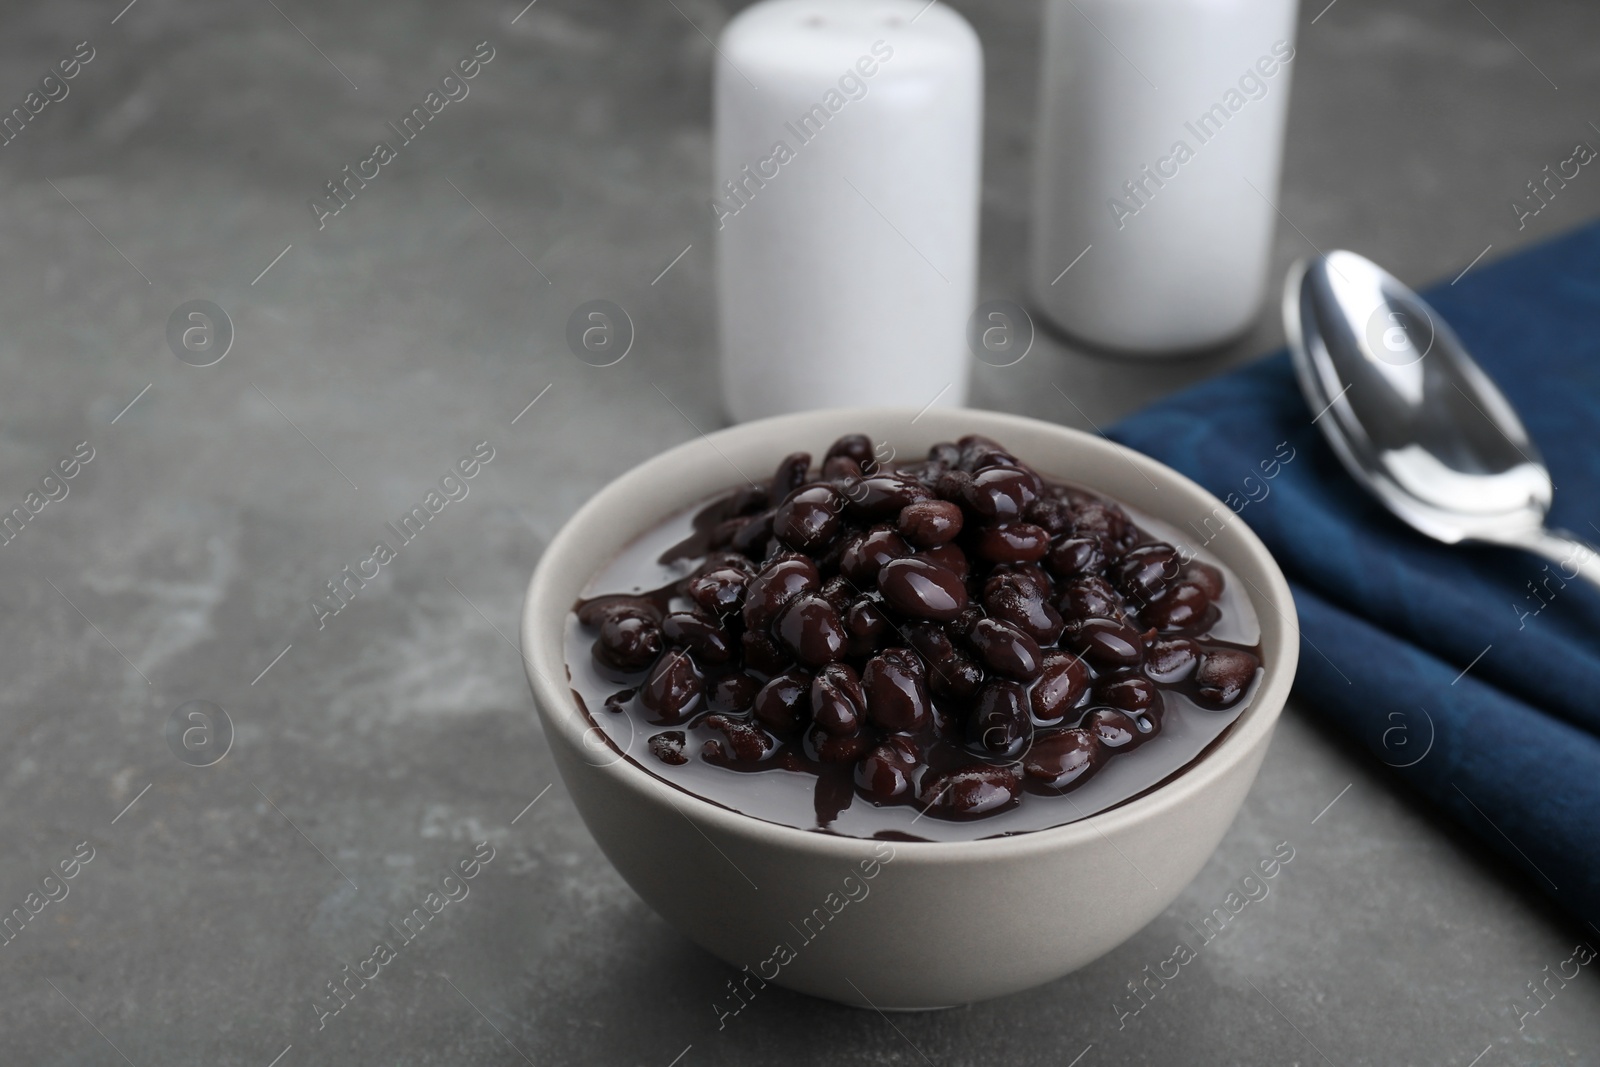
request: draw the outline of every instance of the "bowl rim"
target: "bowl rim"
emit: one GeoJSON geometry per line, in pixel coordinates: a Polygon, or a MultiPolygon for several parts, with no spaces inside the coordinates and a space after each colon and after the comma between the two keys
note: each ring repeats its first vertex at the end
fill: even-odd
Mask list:
{"type": "MultiPolygon", "coordinates": [[[[962,420],[962,431],[1003,439],[1007,428],[1059,436],[1067,450],[1085,449],[1119,456],[1159,488],[1172,485],[1193,502],[1234,516],[1205,547],[1219,555],[1244,555],[1255,561],[1266,580],[1265,590],[1246,580],[1266,641],[1271,615],[1280,621],[1281,638],[1251,703],[1216,746],[1168,782],[1131,801],[1063,825],[1004,836],[961,841],[894,841],[897,862],[992,861],[1066,848],[1136,826],[1184,804],[1222,780],[1268,738],[1287,699],[1299,657],[1299,619],[1286,578],[1259,537],[1219,499],[1186,476],[1152,458],[1102,436],[1024,416],[971,408],[915,409],[888,406],[822,409],[751,421],[692,438],[630,468],[596,492],[564,524],[547,545],[529,581],[523,607],[520,638],[522,660],[547,737],[555,730],[562,743],[582,752],[585,719],[568,689],[549,680],[567,677],[561,641],[541,642],[537,635],[546,624],[563,633],[571,603],[556,602],[553,587],[573,556],[581,553],[586,531],[609,500],[655,481],[709,445],[715,449],[743,438],[774,434],[803,441],[818,421],[880,423],[888,418],[962,420]]],[[[830,834],[769,822],[706,799],[664,781],[623,757],[604,764],[584,762],[589,768],[654,803],[674,808],[693,822],[770,846],[850,860],[882,840],[830,834]]],[[[695,495],[632,529],[628,541],[704,495],[695,495]]],[[[1140,509],[1174,525],[1181,520],[1143,505],[1140,509]]],[[[1115,489],[1081,483],[1118,501],[1115,489]]]]}

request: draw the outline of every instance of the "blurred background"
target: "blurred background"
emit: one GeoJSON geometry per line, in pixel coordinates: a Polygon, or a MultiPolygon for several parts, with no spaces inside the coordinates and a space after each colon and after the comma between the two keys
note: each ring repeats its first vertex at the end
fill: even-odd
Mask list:
{"type": "MultiPolygon", "coordinates": [[[[1581,1063],[1600,1048],[1600,988],[1584,973],[1519,1030],[1513,1005],[1584,936],[1453,828],[1411,805],[1368,759],[1290,706],[1255,790],[1218,854],[1168,913],[1111,955],[1058,983],[994,1003],[894,1020],[773,990],[721,1032],[711,1005],[733,973],[655,919],[607,865],[565,798],[534,716],[515,646],[523,586],[547,539],[594,490],[640,460],[726,423],[716,377],[710,106],[713,39],[743,4],[685,0],[332,4],[78,1],[0,10],[0,108],[22,107],[42,76],[77,54],[80,72],[1,147],[0,507],[11,509],[84,441],[94,459],[0,551],[0,906],[17,906],[83,841],[95,858],[0,951],[0,1060],[27,1064],[870,1063],[1581,1063]],[[1297,849],[1286,875],[1140,1019],[1121,1031],[1111,1002],[1280,841],[1297,849]],[[321,1030],[313,1002],[453,865],[486,839],[496,851],[470,894],[321,1030]],[[456,462],[486,440],[494,456],[457,500],[333,618],[308,607],[456,462]],[[483,41],[494,56],[455,101],[321,229],[307,205],[483,41]],[[596,368],[568,350],[568,316],[595,298],[625,308],[636,335],[626,360],[596,368]],[[195,299],[225,311],[232,345],[209,367],[175,358],[168,318],[195,299]],[[189,766],[168,742],[174,711],[196,699],[215,705],[220,763],[189,766]]],[[[1253,331],[1218,352],[1157,364],[1111,359],[1044,331],[1016,366],[974,366],[970,403],[1089,429],[1282,344],[1275,283],[1295,258],[1339,246],[1366,254],[1417,287],[1497,259],[1600,213],[1600,179],[1585,170],[1521,226],[1512,202],[1581,140],[1600,144],[1600,8],[1576,2],[1314,0],[1301,8],[1269,302],[1253,331]]],[[[1024,303],[1040,14],[1036,0],[953,3],[984,44],[985,102],[979,297],[1024,303]]]]}

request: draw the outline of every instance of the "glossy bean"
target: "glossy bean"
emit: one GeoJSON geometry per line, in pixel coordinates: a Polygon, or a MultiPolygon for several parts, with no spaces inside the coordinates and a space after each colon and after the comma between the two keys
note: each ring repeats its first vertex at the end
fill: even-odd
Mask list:
{"type": "Polygon", "coordinates": [[[1043,559],[1050,547],[1049,534],[1041,527],[1026,522],[1012,521],[986,526],[979,530],[976,542],[976,552],[982,559],[997,563],[1023,563],[1043,559]]]}
{"type": "Polygon", "coordinates": [[[646,669],[655,661],[665,646],[662,630],[656,624],[640,616],[622,613],[609,616],[600,624],[598,637],[593,646],[593,656],[604,666],[623,672],[634,672],[646,669]]]}
{"type": "Polygon", "coordinates": [[[707,706],[714,711],[728,713],[739,713],[749,710],[762,687],[761,683],[748,674],[738,673],[719,678],[712,687],[707,706]]]}
{"type": "Polygon", "coordinates": [[[878,584],[885,601],[895,610],[910,618],[946,621],[954,619],[967,605],[968,597],[960,578],[949,570],[922,559],[909,558],[890,561],[880,571],[878,584]]]}
{"type": "Polygon", "coordinates": [[[869,798],[880,803],[910,796],[914,788],[913,775],[920,762],[920,756],[909,738],[894,736],[870,750],[854,768],[853,779],[858,789],[869,798]]]}
{"type": "Polygon", "coordinates": [[[754,718],[773,732],[783,735],[791,734],[809,717],[811,676],[801,670],[790,670],[773,676],[758,692],[752,706],[754,718]]]}
{"type": "Polygon", "coordinates": [[[964,519],[961,507],[948,501],[929,499],[912,504],[901,510],[897,519],[897,527],[902,536],[910,543],[924,549],[931,548],[950,542],[962,531],[964,519]]]}
{"type": "Polygon", "coordinates": [[[1075,507],[1073,527],[1074,536],[1094,538],[1108,559],[1117,559],[1132,545],[1128,543],[1131,526],[1125,513],[1107,501],[1096,499],[1088,499],[1075,507]]]}
{"type": "Polygon", "coordinates": [[[598,596],[581,602],[576,610],[579,622],[587,626],[600,626],[607,618],[629,616],[646,619],[658,624],[664,612],[647,598],[624,594],[598,596]]]}
{"type": "Polygon", "coordinates": [[[1087,619],[1092,618],[1121,619],[1123,615],[1123,599],[1107,579],[1096,576],[1077,578],[1067,586],[1059,605],[1062,615],[1069,619],[1087,619]]]}
{"type": "Polygon", "coordinates": [[[957,651],[948,658],[937,662],[930,662],[928,670],[929,688],[934,694],[951,699],[961,705],[967,704],[976,697],[986,679],[983,669],[972,658],[961,652],[957,651]]]}
{"type": "Polygon", "coordinates": [[[1023,769],[1028,778],[1058,792],[1065,792],[1082,784],[1101,766],[1103,756],[1095,737],[1084,729],[1072,728],[1041,733],[1023,759],[1023,769]]]}
{"type": "Polygon", "coordinates": [[[1084,717],[1080,728],[1089,732],[1108,750],[1130,749],[1145,739],[1145,733],[1141,731],[1134,718],[1126,712],[1112,707],[1100,707],[1092,710],[1084,717]]]}
{"type": "Polygon", "coordinates": [[[847,736],[859,732],[865,718],[865,702],[860,681],[853,668],[841,663],[833,663],[821,669],[812,680],[810,695],[812,721],[834,736],[847,736]]]}
{"type": "Polygon", "coordinates": [[[815,564],[809,559],[791,556],[782,558],[761,570],[748,584],[742,611],[743,621],[749,630],[764,630],[770,625],[784,606],[795,597],[803,593],[815,592],[820,586],[820,575],[815,564]]]}
{"type": "Polygon", "coordinates": [[[1073,513],[1071,507],[1065,502],[1054,497],[1046,496],[1035,500],[1023,511],[1023,519],[1042,528],[1053,538],[1062,537],[1072,531],[1073,513]]]}
{"type": "Polygon", "coordinates": [[[1080,705],[1090,689],[1091,682],[1089,668],[1080,657],[1064,652],[1054,651],[1046,653],[1040,677],[1033,687],[1030,696],[1033,713],[1041,721],[1056,722],[1066,717],[1069,712],[1080,705]]]}
{"type": "Polygon", "coordinates": [[[918,798],[925,809],[954,820],[964,820],[989,816],[1015,807],[1021,799],[1021,789],[1015,772],[1007,768],[984,764],[974,764],[958,769],[924,776],[918,798]]]}
{"type": "Polygon", "coordinates": [[[840,457],[850,458],[864,470],[875,461],[872,439],[865,434],[855,433],[841,436],[832,443],[825,454],[825,460],[840,457]]]}
{"type": "Polygon", "coordinates": [[[822,763],[839,764],[855,763],[871,749],[872,741],[863,734],[840,736],[831,734],[816,724],[807,730],[805,737],[805,749],[812,758],[822,763]]]}
{"type": "Polygon", "coordinates": [[[891,629],[887,616],[875,600],[863,597],[850,604],[844,618],[847,641],[846,654],[852,657],[865,657],[884,646],[891,637],[891,629]]]}
{"type": "Polygon", "coordinates": [[[1144,655],[1143,635],[1128,623],[1114,619],[1091,618],[1069,622],[1064,631],[1063,641],[1084,656],[1092,665],[1107,668],[1130,667],[1139,665],[1144,655]]]}
{"type": "Polygon", "coordinates": [[[722,567],[698,574],[687,583],[685,593],[701,609],[713,615],[725,615],[738,611],[742,606],[748,583],[751,576],[748,572],[732,567],[722,567]]]}
{"type": "Polygon", "coordinates": [[[983,684],[967,722],[967,737],[970,744],[991,756],[1012,757],[1022,749],[1032,730],[1028,712],[1028,697],[1022,685],[1012,680],[993,680],[983,684]]]}
{"type": "Polygon", "coordinates": [[[896,473],[872,474],[860,480],[848,495],[847,512],[855,518],[871,522],[892,519],[905,507],[920,500],[930,499],[932,494],[916,480],[896,473]]]}
{"type": "Polygon", "coordinates": [[[806,552],[817,552],[829,545],[838,534],[841,527],[840,512],[845,501],[838,491],[830,485],[817,483],[800,487],[785,497],[774,513],[773,533],[789,547],[806,552]]]}
{"type": "Polygon", "coordinates": [[[1038,677],[1042,668],[1042,653],[1038,644],[1033,638],[1012,624],[992,618],[983,618],[976,623],[967,638],[987,667],[995,673],[1026,682],[1038,677]]]}
{"type": "Polygon", "coordinates": [[[984,469],[973,475],[963,494],[963,502],[975,513],[985,518],[1002,522],[1019,519],[1023,511],[1036,497],[1031,478],[1022,471],[1013,467],[996,466],[984,469]]]}
{"type": "Polygon", "coordinates": [[[680,766],[686,764],[689,758],[686,753],[686,734],[682,731],[665,731],[652,736],[648,742],[649,751],[662,762],[674,766],[680,766]]]}
{"type": "Polygon", "coordinates": [[[1125,554],[1115,568],[1118,585],[1130,596],[1140,600],[1147,600],[1157,595],[1172,581],[1176,580],[1182,564],[1177,552],[1170,544],[1158,542],[1137,547],[1125,554]]]}
{"type": "Polygon", "coordinates": [[[1146,674],[1155,681],[1164,685],[1171,685],[1182,681],[1191,675],[1199,662],[1199,649],[1194,641],[1184,638],[1155,641],[1150,647],[1144,668],[1146,674]]]}
{"type": "Polygon", "coordinates": [[[806,482],[811,463],[811,455],[805,452],[795,452],[785,457],[778,465],[771,480],[768,490],[770,501],[774,503],[781,501],[795,489],[806,482]]]}
{"type": "Polygon", "coordinates": [[[1093,689],[1093,702],[1135,715],[1144,714],[1161,702],[1161,696],[1154,682],[1141,674],[1110,674],[1097,680],[1093,689]]]}
{"type": "Polygon", "coordinates": [[[689,654],[680,650],[672,650],[662,655],[656,662],[639,693],[640,704],[651,714],[651,722],[663,725],[674,725],[683,721],[698,710],[704,698],[704,675],[689,654]]]}
{"type": "Polygon", "coordinates": [[[733,655],[734,648],[730,634],[712,618],[694,612],[675,612],[666,616],[662,623],[661,632],[668,644],[691,651],[698,662],[720,664],[728,661],[733,655]]]}
{"type": "Polygon", "coordinates": [[[1164,632],[1174,632],[1194,629],[1204,624],[1210,615],[1211,603],[1203,588],[1197,583],[1185,580],[1170,586],[1155,599],[1141,608],[1140,615],[1144,621],[1164,632]]]}
{"type": "Polygon", "coordinates": [[[971,567],[969,560],[961,548],[953,542],[922,550],[913,557],[933,563],[944,568],[963,580],[969,576],[971,567]]]}
{"type": "Polygon", "coordinates": [[[704,721],[704,725],[722,733],[724,740],[708,740],[703,747],[703,754],[710,763],[757,763],[769,757],[776,748],[776,742],[758,724],[742,719],[720,714],[711,714],[704,721]]]}
{"type": "Polygon", "coordinates": [[[1106,556],[1098,540],[1090,537],[1069,537],[1057,543],[1046,557],[1046,566],[1053,575],[1063,580],[1099,574],[1106,566],[1106,556]]]}
{"type": "Polygon", "coordinates": [[[810,667],[819,667],[839,659],[845,652],[846,634],[839,613],[827,600],[817,594],[803,593],[791,599],[780,612],[774,624],[774,634],[800,664],[810,667]]]}
{"type": "Polygon", "coordinates": [[[912,555],[912,549],[893,527],[881,525],[850,537],[845,541],[839,560],[839,572],[861,590],[870,589],[877,581],[882,567],[891,561],[912,555]]]}
{"type": "Polygon", "coordinates": [[[1204,649],[1194,678],[1201,701],[1217,708],[1229,707],[1238,702],[1252,681],[1261,662],[1252,654],[1242,650],[1223,647],[1209,647],[1204,649]]]}
{"type": "Polygon", "coordinates": [[[1191,561],[1185,569],[1182,577],[1199,585],[1210,600],[1215,601],[1221,597],[1225,587],[1225,581],[1222,571],[1216,567],[1200,561],[1191,561]]]}
{"type": "Polygon", "coordinates": [[[992,578],[985,585],[984,606],[989,616],[1010,623],[1026,633],[1042,646],[1052,645],[1059,639],[1065,622],[1055,606],[1037,592],[1032,584],[1019,575],[1007,574],[992,578]]]}
{"type": "Polygon", "coordinates": [[[922,729],[929,722],[930,708],[923,662],[909,649],[896,647],[884,650],[868,660],[862,675],[862,689],[865,695],[868,718],[875,727],[888,732],[909,732],[922,729]]]}

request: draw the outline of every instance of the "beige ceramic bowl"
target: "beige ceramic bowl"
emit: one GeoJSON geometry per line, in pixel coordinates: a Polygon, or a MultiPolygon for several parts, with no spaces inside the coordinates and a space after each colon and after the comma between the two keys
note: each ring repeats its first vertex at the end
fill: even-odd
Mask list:
{"type": "MultiPolygon", "coordinates": [[[[744,424],[677,447],[627,472],[595,495],[552,540],[530,582],[522,624],[524,659],[545,731],[566,786],[598,844],[633,889],[674,927],[736,968],[745,1001],[768,982],[849,1004],[903,1010],[955,1005],[1019,991],[1072,972],[1123,942],[1168,906],[1211,856],[1253,782],[1295,674],[1299,632],[1288,584],[1262,543],[1217,499],[1164,465],[1105,440],[1044,422],[983,411],[867,409],[810,412],[744,424]],[[931,444],[976,432],[992,437],[1045,474],[1092,488],[1179,528],[1220,530],[1206,546],[1246,583],[1261,623],[1265,673],[1254,700],[1219,745],[1176,779],[1131,803],[1055,829],[977,841],[873,843],[771,824],[698,799],[650,775],[609,748],[578,710],[564,681],[563,623],[585,584],[633,538],[688,505],[750,477],[763,482],[785,454],[803,449],[819,457],[840,434],[859,431],[893,446],[901,458],[920,458],[931,444]]],[[[719,1010],[733,1011],[741,1003],[730,994],[719,1010]]]]}

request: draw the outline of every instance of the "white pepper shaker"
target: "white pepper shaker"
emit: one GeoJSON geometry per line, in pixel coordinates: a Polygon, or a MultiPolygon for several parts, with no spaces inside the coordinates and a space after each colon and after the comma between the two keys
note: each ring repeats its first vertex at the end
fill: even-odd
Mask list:
{"type": "Polygon", "coordinates": [[[1217,345],[1247,330],[1260,312],[1268,280],[1295,35],[1296,0],[1046,0],[1037,134],[1031,288],[1036,307],[1067,332],[1097,345],[1139,355],[1175,354],[1217,345]]]}
{"type": "Polygon", "coordinates": [[[708,205],[716,229],[722,386],[728,411],[737,421],[814,408],[862,404],[959,405],[965,402],[970,357],[964,337],[975,294],[981,162],[982,58],[977,36],[959,14],[925,0],[763,0],[731,19],[719,40],[714,81],[713,195],[708,205]]]}

